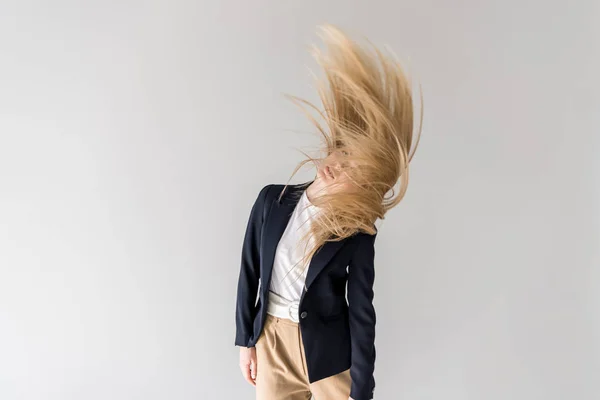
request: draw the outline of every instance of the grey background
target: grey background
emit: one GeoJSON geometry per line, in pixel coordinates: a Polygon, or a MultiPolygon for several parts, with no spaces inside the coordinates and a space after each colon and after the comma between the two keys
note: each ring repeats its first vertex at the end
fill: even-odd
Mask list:
{"type": "MultiPolygon", "coordinates": [[[[376,390],[378,399],[590,400],[600,398],[600,174],[598,137],[600,12],[598,1],[320,1],[69,1],[3,1],[0,14],[0,395],[3,400],[251,399],[252,391],[239,374],[237,348],[233,347],[235,290],[243,232],[252,203],[263,184],[285,182],[301,155],[295,148],[306,149],[318,143],[306,120],[281,94],[287,92],[316,100],[307,67],[315,68],[306,50],[318,23],[331,22],[380,44],[390,45],[423,85],[426,117],[423,138],[413,164],[408,196],[380,225],[377,247],[376,305],[378,312],[376,390]]],[[[308,168],[294,182],[313,177],[308,168]]]]}

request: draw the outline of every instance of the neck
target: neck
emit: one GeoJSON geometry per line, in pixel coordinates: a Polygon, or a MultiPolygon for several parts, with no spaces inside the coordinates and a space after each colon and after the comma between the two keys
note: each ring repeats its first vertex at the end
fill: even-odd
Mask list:
{"type": "Polygon", "coordinates": [[[307,187],[306,192],[309,201],[312,203],[315,198],[321,193],[325,190],[325,186],[322,180],[317,176],[313,182],[307,187]]]}

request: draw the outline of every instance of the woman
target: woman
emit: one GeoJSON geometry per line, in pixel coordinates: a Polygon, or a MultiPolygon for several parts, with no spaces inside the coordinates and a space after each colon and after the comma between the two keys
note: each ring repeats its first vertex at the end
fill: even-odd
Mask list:
{"type": "MultiPolygon", "coordinates": [[[[402,199],[406,190],[413,135],[413,101],[409,83],[399,64],[376,49],[368,50],[360,47],[337,29],[327,26],[322,29],[328,52],[315,54],[325,72],[326,80],[319,92],[325,110],[319,114],[325,123],[312,119],[324,139],[323,159],[308,158],[295,169],[311,161],[318,167],[315,180],[299,185],[267,185],[260,192],[252,208],[244,240],[237,295],[235,344],[240,347],[240,366],[247,381],[256,387],[257,400],[307,400],[313,395],[316,400],[368,400],[373,398],[375,350],[375,312],[373,304],[375,222],[402,199]],[[393,192],[397,182],[400,190],[393,192]]],[[[317,109],[304,101],[294,98],[297,104],[317,109]]]]}

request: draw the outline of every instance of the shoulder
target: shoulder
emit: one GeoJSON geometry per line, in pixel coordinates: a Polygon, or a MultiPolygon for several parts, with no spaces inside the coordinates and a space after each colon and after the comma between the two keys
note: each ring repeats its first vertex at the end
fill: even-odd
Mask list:
{"type": "Polygon", "coordinates": [[[375,232],[373,234],[362,231],[359,231],[353,235],[358,238],[360,239],[358,240],[373,240],[377,237],[378,231],[377,227],[373,224],[372,228],[375,232]]]}
{"type": "Polygon", "coordinates": [[[279,195],[282,190],[284,187],[284,185],[278,184],[267,184],[262,187],[262,188],[259,193],[258,197],[262,199],[263,201],[267,201],[272,199],[278,195],[279,195]]]}
{"type": "Polygon", "coordinates": [[[354,235],[357,241],[363,241],[374,242],[377,236],[377,231],[373,234],[371,234],[363,232],[359,232],[354,235]]]}
{"type": "Polygon", "coordinates": [[[306,184],[270,184],[263,188],[267,200],[280,199],[284,201],[287,199],[288,201],[297,200],[297,196],[306,188],[306,184]]]}
{"type": "Polygon", "coordinates": [[[287,189],[285,184],[275,184],[267,184],[262,187],[257,197],[257,201],[263,203],[271,203],[277,199],[278,199],[280,195],[288,193],[294,185],[288,185],[287,189]]]}
{"type": "MultiPolygon", "coordinates": [[[[279,195],[282,190],[287,186],[283,184],[279,184],[271,183],[263,186],[260,190],[259,195],[263,195],[263,196],[276,194],[279,195]]],[[[290,187],[294,187],[297,185],[287,185],[288,189],[285,190],[287,191],[290,187]]]]}
{"type": "Polygon", "coordinates": [[[268,193],[273,185],[271,184],[265,184],[261,189],[259,193],[259,197],[264,198],[265,198],[268,193]]]}
{"type": "Polygon", "coordinates": [[[361,251],[358,249],[363,249],[366,247],[373,247],[377,236],[377,228],[375,228],[375,233],[371,234],[364,232],[359,232],[353,235],[353,246],[356,251],[361,251]]]}
{"type": "Polygon", "coordinates": [[[375,255],[375,244],[376,234],[371,235],[371,234],[360,232],[353,236],[351,244],[351,265],[360,265],[373,266],[375,255]]]}
{"type": "Polygon", "coordinates": [[[354,235],[351,239],[348,250],[351,255],[351,263],[356,264],[368,263],[372,263],[374,259],[375,249],[375,239],[376,235],[370,235],[362,232],[354,235]]]}

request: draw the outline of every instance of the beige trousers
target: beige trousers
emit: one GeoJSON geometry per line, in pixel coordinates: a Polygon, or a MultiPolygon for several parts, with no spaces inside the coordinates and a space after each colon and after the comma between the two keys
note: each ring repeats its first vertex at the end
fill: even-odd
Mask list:
{"type": "Polygon", "coordinates": [[[290,320],[267,315],[267,317],[263,331],[256,345],[257,362],[256,389],[257,400],[309,400],[313,395],[315,400],[348,400],[351,388],[351,380],[349,370],[310,384],[308,378],[304,350],[299,325],[290,320]]]}

